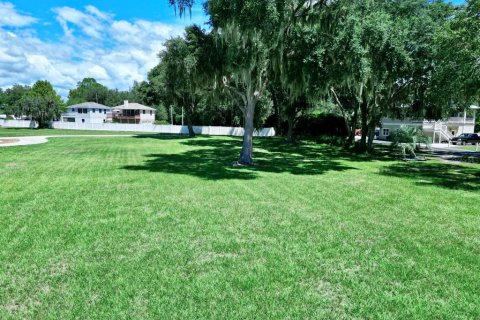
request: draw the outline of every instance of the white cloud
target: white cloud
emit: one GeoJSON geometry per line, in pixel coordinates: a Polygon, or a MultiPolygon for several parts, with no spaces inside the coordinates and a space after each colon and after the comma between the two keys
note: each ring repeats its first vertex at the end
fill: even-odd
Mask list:
{"type": "Polygon", "coordinates": [[[105,80],[109,79],[109,76],[106,70],[101,66],[97,65],[93,65],[90,69],[89,67],[89,73],[92,75],[90,76],[98,80],[105,80]]]}
{"type": "Polygon", "coordinates": [[[88,12],[92,14],[98,18],[102,20],[109,20],[112,16],[109,14],[101,12],[100,10],[95,7],[91,5],[87,5],[85,8],[88,12]]]}
{"type": "MultiPolygon", "coordinates": [[[[103,23],[103,19],[98,17],[98,14],[102,14],[96,8],[92,6],[88,6],[89,10],[85,13],[73,8],[69,7],[64,7],[54,8],[53,10],[57,15],[56,19],[60,24],[65,32],[66,36],[71,37],[74,31],[73,27],[77,27],[84,33],[89,36],[97,39],[101,38],[101,31],[104,26],[103,23]],[[99,13],[94,15],[91,11],[95,10],[99,13]],[[73,26],[70,28],[69,24],[73,26]]],[[[104,15],[106,17],[108,16],[104,15]]]]}
{"type": "Polygon", "coordinates": [[[36,23],[37,19],[28,15],[25,15],[18,13],[13,4],[8,2],[0,2],[0,27],[24,27],[36,23]]]}
{"type": "Polygon", "coordinates": [[[24,29],[5,30],[0,27],[0,87],[8,87],[17,83],[30,85],[38,79],[45,79],[50,81],[64,98],[68,95],[68,90],[75,87],[78,81],[86,77],[93,77],[108,87],[125,90],[132,86],[133,81],[145,81],[148,71],[158,63],[158,52],[163,49],[163,44],[168,38],[183,34],[183,25],[170,25],[159,22],[140,20],[131,21],[115,20],[111,14],[105,13],[92,6],[88,6],[82,11],[69,7],[53,8],[56,19],[63,29],[64,37],[51,42],[43,41],[34,33],[24,29]]]}

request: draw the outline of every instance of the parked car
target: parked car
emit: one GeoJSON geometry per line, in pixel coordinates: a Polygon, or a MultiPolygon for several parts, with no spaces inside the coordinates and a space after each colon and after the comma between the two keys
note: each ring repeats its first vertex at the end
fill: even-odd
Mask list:
{"type": "Polygon", "coordinates": [[[474,145],[477,143],[480,143],[480,137],[478,134],[472,133],[464,133],[460,135],[451,139],[451,143],[455,145],[459,144],[462,145],[468,144],[470,143],[474,145]]]}

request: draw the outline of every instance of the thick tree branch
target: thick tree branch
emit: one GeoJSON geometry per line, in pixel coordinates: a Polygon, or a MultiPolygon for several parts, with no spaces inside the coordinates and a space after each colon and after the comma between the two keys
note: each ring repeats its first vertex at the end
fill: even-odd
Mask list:
{"type": "Polygon", "coordinates": [[[245,95],[236,88],[228,84],[228,80],[226,76],[223,76],[222,81],[224,86],[232,92],[234,93],[241,98],[244,104],[243,106],[240,106],[240,109],[243,111],[241,112],[246,112],[245,106],[247,105],[247,99],[245,95]]]}

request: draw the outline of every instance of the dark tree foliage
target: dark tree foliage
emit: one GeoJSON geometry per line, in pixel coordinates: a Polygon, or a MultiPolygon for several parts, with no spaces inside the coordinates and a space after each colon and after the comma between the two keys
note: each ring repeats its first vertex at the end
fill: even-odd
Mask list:
{"type": "Polygon", "coordinates": [[[108,96],[108,88],[105,86],[99,83],[93,78],[84,78],[83,80],[77,83],[77,88],[69,90],[67,105],[72,105],[81,103],[86,102],[95,102],[101,104],[106,104],[108,96]]]}
{"type": "MultiPolygon", "coordinates": [[[[469,100],[476,95],[478,62],[478,0],[473,0],[453,14],[453,7],[441,1],[413,0],[375,0],[371,1],[355,0],[315,1],[207,0],[204,5],[224,60],[218,65],[217,76],[236,98],[244,116],[245,137],[239,163],[251,164],[251,135],[256,107],[261,96],[270,90],[278,129],[285,118],[293,129],[296,118],[309,108],[309,101],[328,100],[336,105],[343,117],[350,144],[358,122],[362,129],[361,150],[371,149],[375,127],[386,114],[399,117],[414,116],[441,116],[448,99],[439,100],[444,94],[455,101],[469,100]],[[449,59],[448,43],[455,42],[452,48],[459,53],[457,58],[449,59]],[[448,73],[458,75],[459,81],[447,82],[448,73]],[[450,88],[440,93],[442,86],[450,88]]],[[[192,5],[192,1],[170,1],[184,10],[192,5]]],[[[288,137],[293,132],[286,129],[288,137]]]]}
{"type": "Polygon", "coordinates": [[[5,90],[3,96],[3,112],[8,115],[20,115],[21,106],[20,103],[21,99],[32,89],[28,86],[24,86],[16,84],[11,87],[5,90]]]}
{"type": "Polygon", "coordinates": [[[435,57],[436,61],[432,75],[432,80],[430,85],[427,89],[427,97],[434,102],[441,115],[449,112],[452,108],[462,110],[472,104],[480,105],[480,0],[469,0],[466,6],[462,6],[456,7],[453,13],[450,13],[449,18],[441,31],[436,34],[436,38],[437,48],[435,57]]]}
{"type": "Polygon", "coordinates": [[[38,128],[44,128],[48,127],[50,122],[59,118],[61,113],[64,111],[63,104],[60,97],[56,93],[51,84],[45,80],[39,80],[33,85],[31,90],[21,98],[17,112],[19,114],[27,116],[38,123],[38,128]]]}
{"type": "Polygon", "coordinates": [[[191,9],[194,3],[194,0],[168,0],[170,5],[174,7],[176,13],[178,10],[179,15],[182,16],[184,15],[187,10],[191,16],[191,9]]]}
{"type": "Polygon", "coordinates": [[[214,49],[213,42],[210,35],[206,34],[199,26],[194,25],[186,28],[184,38],[179,37],[168,40],[165,44],[166,49],[159,54],[161,68],[157,71],[162,71],[162,83],[164,87],[164,98],[169,104],[173,104],[178,108],[182,108],[186,117],[190,136],[194,136],[193,123],[193,119],[198,112],[201,105],[202,98],[207,95],[213,88],[213,81],[209,80],[209,76],[212,74],[211,70],[213,65],[211,59],[214,54],[214,49]]]}

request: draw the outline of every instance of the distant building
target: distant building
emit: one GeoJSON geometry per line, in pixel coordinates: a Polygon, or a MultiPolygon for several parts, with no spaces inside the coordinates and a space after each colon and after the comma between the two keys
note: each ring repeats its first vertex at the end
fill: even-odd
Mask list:
{"type": "Polygon", "coordinates": [[[85,102],[80,104],[72,105],[67,107],[67,111],[61,115],[61,122],[71,122],[92,124],[96,124],[108,122],[112,122],[112,112],[110,107],[100,104],[93,102],[85,102]]]}
{"type": "Polygon", "coordinates": [[[464,133],[474,133],[476,112],[477,107],[472,105],[471,109],[474,110],[473,118],[468,118],[466,111],[444,120],[435,121],[431,121],[424,119],[404,119],[404,120],[385,118],[381,119],[381,126],[379,134],[379,139],[386,139],[393,132],[401,127],[413,127],[422,129],[424,134],[431,137],[434,143],[448,141],[454,137],[464,133]]]}
{"type": "Polygon", "coordinates": [[[129,103],[129,101],[125,100],[123,105],[118,106],[113,108],[113,117],[114,121],[122,123],[142,124],[143,123],[154,123],[155,119],[155,109],[138,103],[129,103]]]}

